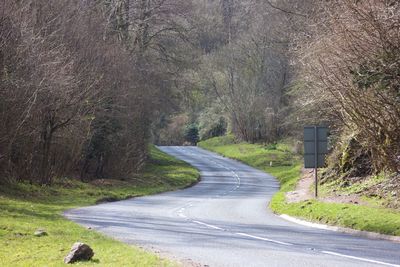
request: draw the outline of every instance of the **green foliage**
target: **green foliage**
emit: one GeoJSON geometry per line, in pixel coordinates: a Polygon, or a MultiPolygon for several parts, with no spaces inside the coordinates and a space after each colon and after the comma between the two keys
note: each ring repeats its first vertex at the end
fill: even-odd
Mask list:
{"type": "Polygon", "coordinates": [[[372,167],[371,152],[360,144],[356,133],[352,132],[351,134],[346,134],[342,133],[333,150],[329,155],[327,159],[327,167],[321,174],[321,179],[322,183],[338,180],[342,180],[347,182],[351,180],[355,177],[361,177],[361,179],[367,177],[373,173],[372,167]]]}
{"type": "Polygon", "coordinates": [[[227,129],[227,125],[228,125],[224,117],[220,116],[217,120],[207,125],[205,124],[200,124],[200,136],[201,140],[205,140],[214,137],[222,136],[226,134],[227,129]]]}
{"type": "Polygon", "coordinates": [[[335,180],[326,183],[321,186],[321,190],[325,190],[324,194],[330,194],[333,190],[338,193],[345,195],[356,194],[361,194],[366,192],[370,189],[380,184],[390,177],[391,175],[383,172],[376,175],[372,175],[367,178],[359,179],[355,179],[355,181],[349,181],[345,179],[335,180]]]}
{"type": "MultiPolygon", "coordinates": [[[[222,146],[235,144],[237,143],[237,139],[236,138],[233,134],[229,134],[229,135],[218,137],[211,138],[200,142],[199,141],[198,146],[199,146],[206,149],[211,150],[213,151],[213,148],[216,147],[222,146]]],[[[218,152],[219,151],[214,151],[216,152],[218,152]]]]}
{"type": "Polygon", "coordinates": [[[270,143],[272,144],[267,144],[266,147],[266,149],[271,150],[276,150],[277,148],[277,144],[275,143],[270,143]]]}
{"type": "Polygon", "coordinates": [[[379,90],[392,91],[398,95],[400,94],[400,90],[398,86],[398,78],[400,73],[399,68],[400,67],[399,60],[399,56],[398,51],[387,51],[379,57],[362,62],[355,70],[351,70],[350,73],[353,77],[353,82],[359,89],[366,90],[371,88],[379,90]]]}
{"type": "MultiPolygon", "coordinates": [[[[104,116],[100,116],[95,118],[91,126],[92,137],[87,142],[84,148],[83,154],[84,162],[82,168],[82,176],[89,176],[97,178],[101,178],[104,174],[104,166],[107,160],[110,156],[112,151],[116,148],[116,144],[114,139],[118,138],[118,133],[121,129],[120,123],[114,118],[110,116],[106,115],[104,116]]],[[[109,109],[106,110],[110,111],[109,109]]]]}
{"type": "Polygon", "coordinates": [[[188,123],[189,119],[186,114],[182,114],[166,119],[165,117],[164,127],[158,130],[158,131],[155,135],[155,143],[161,145],[182,145],[185,141],[184,130],[188,123]]]}
{"type": "Polygon", "coordinates": [[[79,265],[87,266],[91,265],[108,266],[175,266],[176,264],[163,260],[155,255],[132,246],[124,244],[93,231],[88,230],[66,219],[61,215],[64,210],[75,207],[94,204],[101,199],[124,199],[128,197],[139,196],[185,187],[197,181],[199,172],[187,164],[171,157],[151,146],[150,151],[150,161],[141,175],[125,181],[118,181],[112,180],[112,185],[99,185],[84,183],[70,179],[56,179],[54,186],[44,187],[22,183],[0,187],[0,266],[65,266],[63,259],[74,242],[79,241],[87,243],[94,248],[95,255],[93,261],[79,263],[79,265]],[[32,234],[39,228],[43,228],[48,232],[47,236],[38,238],[32,234]]]}
{"type": "Polygon", "coordinates": [[[205,140],[214,137],[222,136],[226,134],[228,126],[228,123],[225,117],[223,116],[224,112],[222,105],[218,102],[214,102],[201,113],[198,119],[199,123],[200,137],[201,140],[205,140]]]}
{"type": "Polygon", "coordinates": [[[194,145],[196,145],[199,140],[199,130],[197,125],[195,124],[191,124],[187,125],[184,131],[184,133],[185,141],[189,142],[194,145]]]}

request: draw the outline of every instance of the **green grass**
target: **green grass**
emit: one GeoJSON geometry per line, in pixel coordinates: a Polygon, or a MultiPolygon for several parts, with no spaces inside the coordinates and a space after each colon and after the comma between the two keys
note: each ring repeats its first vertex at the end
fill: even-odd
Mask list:
{"type": "Polygon", "coordinates": [[[185,187],[196,182],[199,176],[198,171],[183,162],[173,158],[152,147],[151,152],[151,158],[142,175],[106,186],[97,186],[69,179],[58,179],[53,187],[41,187],[27,184],[2,185],[0,189],[0,266],[65,266],[63,260],[74,242],[80,241],[88,244],[93,248],[95,255],[92,261],[79,263],[76,265],[115,266],[175,266],[176,263],[161,259],[155,255],[135,247],[124,244],[82,227],[63,218],[61,214],[64,210],[75,207],[95,204],[98,200],[106,198],[123,199],[132,196],[141,196],[185,187]],[[39,228],[43,228],[49,233],[46,237],[36,237],[32,234],[39,228]]]}
{"type": "MultiPolygon", "coordinates": [[[[293,155],[287,142],[279,143],[275,145],[268,145],[241,143],[236,142],[232,136],[213,138],[199,143],[200,147],[216,152],[230,158],[239,160],[249,165],[262,170],[275,176],[281,182],[281,188],[279,192],[274,195],[270,203],[270,208],[275,212],[279,214],[286,214],[302,218],[311,221],[361,230],[370,231],[386,234],[400,236],[400,212],[398,211],[375,206],[375,207],[347,204],[327,203],[314,200],[304,201],[297,203],[286,203],[285,193],[294,189],[300,176],[300,172],[302,164],[301,159],[293,155]],[[268,166],[272,160],[272,167],[268,166]]],[[[368,186],[378,181],[372,180],[364,184],[349,188],[349,193],[364,189],[368,186]]],[[[380,177],[375,178],[379,181],[380,177]]]]}
{"type": "Polygon", "coordinates": [[[362,193],[366,191],[370,188],[379,184],[385,180],[389,176],[385,173],[381,173],[381,174],[371,176],[365,179],[360,180],[351,184],[350,184],[342,180],[334,180],[324,183],[321,187],[321,193],[324,194],[328,194],[332,193],[333,189],[340,193],[346,195],[354,194],[358,194],[362,193]],[[346,184],[347,185],[342,184],[345,182],[346,184]]]}

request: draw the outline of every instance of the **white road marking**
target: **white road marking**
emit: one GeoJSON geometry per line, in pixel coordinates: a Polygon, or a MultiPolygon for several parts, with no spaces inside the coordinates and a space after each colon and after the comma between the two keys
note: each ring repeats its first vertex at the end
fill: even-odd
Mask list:
{"type": "Polygon", "coordinates": [[[194,205],[191,203],[189,203],[179,209],[177,212],[177,215],[182,218],[186,219],[188,218],[184,213],[186,210],[186,208],[191,207],[194,205]]]}
{"type": "Polygon", "coordinates": [[[225,230],[219,227],[208,224],[198,221],[191,221],[193,222],[197,224],[198,224],[211,228],[219,230],[225,230]]]}
{"type": "Polygon", "coordinates": [[[396,267],[400,267],[400,265],[383,262],[369,259],[352,256],[338,253],[333,252],[329,251],[321,251],[322,253],[332,255],[346,258],[353,259],[366,262],[374,263],[382,265],[396,267]]]}
{"type": "Polygon", "coordinates": [[[185,208],[184,207],[180,209],[179,209],[177,213],[179,217],[183,218],[187,218],[188,217],[184,214],[185,208]]]}
{"type": "Polygon", "coordinates": [[[275,240],[271,239],[265,238],[260,237],[247,234],[243,233],[235,233],[238,235],[249,237],[251,238],[265,241],[279,244],[284,245],[290,246],[294,244],[292,244],[288,243],[275,240]]]}
{"type": "MultiPolygon", "coordinates": [[[[226,192],[225,191],[222,195],[218,195],[215,197],[221,197],[240,188],[241,184],[241,180],[239,176],[236,172],[232,170],[228,167],[214,161],[211,162],[216,166],[223,168],[231,172],[233,176],[237,180],[237,184],[235,188],[230,191],[226,192]]],[[[249,237],[255,239],[261,240],[278,244],[284,245],[291,246],[292,244],[275,240],[251,235],[243,233],[235,233],[238,235],[249,237]]],[[[224,229],[216,226],[205,223],[198,221],[193,220],[192,222],[201,225],[205,226],[213,229],[226,231],[224,229]]],[[[181,217],[185,215],[182,214],[183,211],[179,211],[181,212],[178,212],[181,217]]],[[[189,207],[191,206],[190,204],[189,207]]]]}
{"type": "MultiPolygon", "coordinates": [[[[383,265],[385,266],[400,267],[400,265],[370,259],[347,255],[329,251],[320,251],[321,253],[339,257],[341,257],[361,261],[371,263],[383,265]]],[[[243,236],[255,239],[283,245],[292,246],[293,244],[275,240],[256,236],[243,233],[234,233],[237,235],[243,236]]],[[[220,167],[230,171],[237,180],[237,184],[236,188],[228,192],[232,192],[237,189],[241,186],[241,181],[239,175],[234,171],[228,167],[225,166],[216,162],[212,161],[213,164],[220,167]]],[[[205,226],[209,228],[215,229],[217,230],[228,231],[228,230],[212,225],[198,221],[187,219],[187,220],[197,224],[205,226]]],[[[186,207],[191,207],[194,205],[190,204],[178,210],[178,214],[180,217],[187,218],[187,217],[184,213],[186,207]]],[[[183,148],[179,147],[178,149],[184,152],[183,148]]],[[[191,155],[197,155],[192,153],[188,153],[191,155]]],[[[222,157],[215,157],[218,158],[225,159],[222,157]]],[[[222,197],[222,195],[218,195],[217,197],[222,197]]],[[[225,191],[224,195],[227,193],[225,191]]],[[[211,199],[213,198],[208,198],[211,199]]]]}
{"type": "Polygon", "coordinates": [[[178,213],[178,216],[182,218],[187,218],[187,216],[186,215],[182,213],[178,213]]]}

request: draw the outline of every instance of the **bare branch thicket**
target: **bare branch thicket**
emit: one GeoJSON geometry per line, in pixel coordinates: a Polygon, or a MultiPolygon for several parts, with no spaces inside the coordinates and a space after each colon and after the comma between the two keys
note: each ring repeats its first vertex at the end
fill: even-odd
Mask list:
{"type": "Polygon", "coordinates": [[[287,55],[289,34],[285,30],[289,29],[287,18],[265,4],[261,4],[254,1],[242,1],[237,9],[223,12],[223,16],[231,15],[231,18],[222,20],[229,22],[234,38],[224,47],[210,56],[209,64],[205,66],[210,69],[205,72],[205,79],[217,97],[219,102],[223,104],[229,117],[232,131],[238,138],[252,142],[260,141],[271,142],[275,141],[280,135],[279,116],[281,116],[281,110],[285,88],[287,84],[288,70],[288,59],[287,55]],[[236,25],[231,22],[242,22],[236,25]]]}
{"type": "Polygon", "coordinates": [[[308,82],[309,88],[317,93],[312,99],[316,103],[322,103],[321,99],[330,104],[324,110],[333,118],[337,118],[336,128],[350,130],[356,134],[356,138],[364,150],[369,152],[374,171],[380,171],[387,169],[394,171],[400,171],[400,136],[398,130],[400,126],[400,104],[399,100],[400,77],[398,73],[400,58],[400,3],[391,1],[373,1],[367,0],[354,2],[349,0],[337,0],[327,7],[325,11],[324,29],[329,29],[323,32],[315,31],[316,38],[311,41],[309,49],[303,49],[305,71],[303,76],[308,82]]]}
{"type": "Polygon", "coordinates": [[[66,175],[79,176],[83,179],[106,177],[124,177],[141,168],[146,158],[151,125],[157,111],[168,110],[168,106],[160,105],[165,97],[170,97],[172,73],[181,67],[172,60],[162,59],[163,55],[169,54],[181,38],[184,31],[183,23],[172,19],[171,14],[186,13],[185,8],[176,8],[175,1],[86,1],[70,0],[59,3],[44,0],[34,1],[1,1],[0,38],[0,176],[12,179],[51,184],[54,177],[66,175]],[[163,52],[152,50],[159,45],[163,45],[163,52]],[[139,49],[131,49],[137,42],[141,38],[139,49]]]}

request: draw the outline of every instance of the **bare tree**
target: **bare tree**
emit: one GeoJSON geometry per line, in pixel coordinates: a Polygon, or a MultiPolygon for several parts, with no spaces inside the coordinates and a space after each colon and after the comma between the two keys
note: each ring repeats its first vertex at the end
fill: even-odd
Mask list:
{"type": "Polygon", "coordinates": [[[317,97],[330,104],[324,109],[337,122],[336,126],[355,133],[355,138],[369,155],[376,172],[387,168],[393,171],[399,171],[399,136],[398,132],[399,126],[399,77],[397,73],[400,52],[399,47],[399,36],[400,7],[398,2],[388,1],[361,1],[337,0],[326,6],[323,16],[319,21],[324,31],[316,29],[314,35],[318,38],[312,39],[309,48],[304,49],[304,64],[306,71],[304,76],[313,90],[319,93],[313,98],[315,104],[321,103],[317,97]]]}

